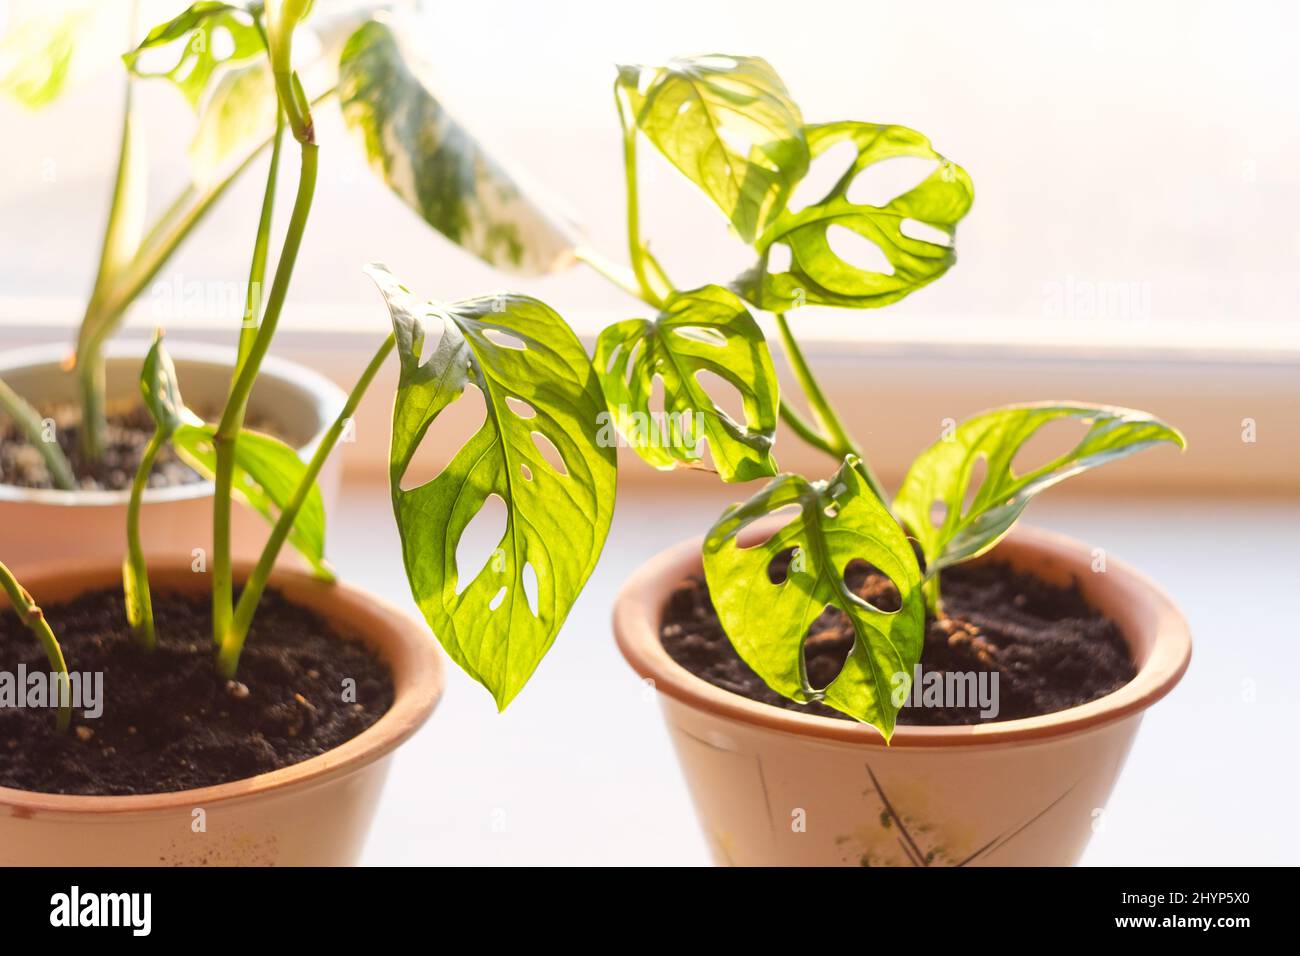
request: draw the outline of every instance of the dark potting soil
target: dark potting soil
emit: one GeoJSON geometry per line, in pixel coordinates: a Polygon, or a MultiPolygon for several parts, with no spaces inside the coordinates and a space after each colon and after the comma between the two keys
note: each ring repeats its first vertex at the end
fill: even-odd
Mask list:
{"type": "MultiPolygon", "coordinates": [[[[997,674],[998,714],[982,719],[979,707],[905,706],[898,715],[899,725],[953,725],[1008,720],[1050,713],[1091,701],[1116,690],[1136,676],[1135,666],[1117,626],[1086,603],[1076,584],[1061,588],[999,562],[952,567],[943,573],[943,619],[928,618],[921,664],[922,672],[997,674]]],[[[818,702],[800,704],[775,693],[741,660],[723,631],[701,576],[685,580],[669,597],[661,630],[661,641],[672,658],[694,674],[719,687],[755,701],[832,718],[853,719],[818,702]]],[[[853,629],[841,611],[827,610],[813,623],[806,641],[805,656],[810,679],[814,687],[826,687],[839,672],[853,642],[853,629]]],[[[865,565],[850,568],[847,580],[855,592],[884,611],[899,607],[897,590],[889,579],[865,565]]]]}
{"type": "MultiPolygon", "coordinates": [[[[143,406],[109,409],[104,454],[97,463],[83,459],[80,448],[80,408],[74,405],[60,405],[38,409],[39,413],[54,422],[53,435],[69,461],[80,490],[129,490],[145,447],[154,431],[153,420],[143,406]]],[[[27,488],[54,488],[53,483],[40,453],[11,421],[0,422],[0,483],[27,488]]],[[[170,445],[165,445],[157,457],[149,479],[149,487],[168,487],[201,481],[202,477],[179,459],[170,445]]]]}
{"type": "MultiPolygon", "coordinates": [[[[313,612],[292,604],[275,591],[267,590],[244,648],[236,681],[228,682],[216,674],[209,598],[162,593],[153,595],[159,645],[154,653],[145,653],[130,637],[120,589],[95,592],[44,611],[62,645],[70,672],[102,672],[102,716],[92,720],[75,708],[71,732],[57,733],[54,710],[44,707],[0,707],[0,786],[54,793],[118,795],[175,791],[234,781],[297,763],[334,748],[370,727],[393,703],[394,687],[389,669],[360,644],[336,633],[313,612]]],[[[11,611],[0,612],[0,672],[50,672],[42,648],[11,611]]]]}

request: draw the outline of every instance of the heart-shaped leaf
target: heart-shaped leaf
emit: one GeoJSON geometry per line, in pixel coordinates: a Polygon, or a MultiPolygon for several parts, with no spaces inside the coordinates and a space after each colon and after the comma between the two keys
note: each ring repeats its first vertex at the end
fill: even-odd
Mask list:
{"type": "Polygon", "coordinates": [[[803,134],[801,114],[775,70],[761,58],[715,54],[674,60],[662,67],[620,66],[617,88],[628,103],[631,121],[683,173],[700,187],[725,213],[741,237],[751,243],[780,211],[809,166],[809,149],[803,134]]]}
{"type": "Polygon", "coordinates": [[[1166,441],[1185,448],[1185,440],[1179,431],[1144,412],[1126,408],[1068,403],[1044,403],[1003,407],[977,414],[928,448],[912,463],[896,498],[893,508],[921,545],[927,564],[927,577],[947,567],[986,552],[1006,535],[1033,496],[1073,475],[1166,441]],[[1045,424],[1063,418],[1078,419],[1088,427],[1076,447],[1021,475],[1012,466],[1020,449],[1045,424]],[[972,496],[968,495],[978,460],[986,461],[985,477],[972,496]]]}
{"type": "Polygon", "coordinates": [[[538,300],[516,294],[472,299],[440,307],[418,300],[381,265],[367,270],[382,291],[391,313],[401,368],[394,409],[390,462],[390,484],[407,575],[417,604],[451,658],[491,691],[501,709],[522,689],[553,641],[601,553],[612,515],[616,482],[615,447],[597,443],[598,418],[605,407],[597,379],[581,343],[559,315],[538,300]],[[473,384],[486,404],[486,421],[434,479],[406,491],[400,486],[412,458],[432,423],[473,384]],[[506,528],[491,559],[482,569],[457,567],[456,549],[469,523],[493,495],[506,505],[506,528]],[[441,325],[442,336],[430,354],[425,352],[427,320],[441,325]],[[525,591],[525,571],[530,565],[536,582],[535,605],[525,591]],[[548,443],[561,462],[558,467],[543,454],[538,441],[548,443]]]}
{"type": "Polygon", "coordinates": [[[700,439],[707,439],[716,469],[724,481],[744,481],[776,474],[772,452],[779,400],[777,379],[763,333],[740,299],[721,287],[711,286],[672,295],[656,320],[631,319],[606,328],[598,338],[595,363],[613,423],[638,454],[655,468],[670,469],[680,463],[694,465],[701,459],[700,439]],[[739,424],[712,398],[698,376],[703,372],[714,373],[735,388],[743,400],[745,421],[739,424]],[[661,413],[650,408],[656,377],[663,382],[664,399],[661,413]]]}
{"type": "Polygon", "coordinates": [[[142,77],[165,77],[175,84],[197,112],[212,76],[228,66],[260,55],[265,48],[261,32],[248,6],[209,0],[201,0],[171,20],[154,27],[136,49],[124,55],[124,62],[133,73],[142,77]],[[152,68],[140,61],[147,56],[157,56],[168,61],[163,67],[152,68]],[[163,54],[164,49],[174,50],[177,55],[163,54]]]}
{"type": "MultiPolygon", "coordinates": [[[[285,505],[289,502],[303,477],[307,467],[295,450],[273,436],[243,428],[236,437],[232,489],[237,498],[263,516],[273,526],[285,505]]],[[[290,530],[288,541],[309,563],[318,579],[332,580],[334,575],[325,559],[325,512],[320,487],[314,483],[290,530]]],[[[172,436],[173,446],[183,460],[206,478],[210,479],[215,475],[216,455],[213,442],[217,426],[199,422],[191,414],[172,436]]]]}
{"type": "Polygon", "coordinates": [[[712,599],[724,629],[740,656],[774,691],[799,702],[818,700],[877,728],[888,740],[923,647],[925,613],[920,570],[905,534],[861,476],[851,455],[830,482],[810,482],[797,475],[781,475],[748,502],[729,508],[705,537],[704,567],[712,599]],[[812,624],[828,607],[844,613],[854,629],[854,644],[839,674],[825,689],[812,686],[806,668],[803,643],[812,624]],[[845,570],[853,561],[865,561],[891,579],[901,599],[900,609],[888,613],[868,603],[845,584],[845,570]],[[758,545],[740,540],[751,525],[794,506],[798,514],[758,545]],[[783,572],[779,563],[789,556],[783,572]]]}
{"type": "Polygon", "coordinates": [[[754,244],[761,257],[756,267],[737,280],[736,287],[746,299],[764,309],[782,312],[806,303],[871,309],[892,303],[940,277],[955,261],[955,226],[973,204],[973,186],[967,172],[935,151],[923,135],[904,127],[852,122],[808,126],[805,137],[815,158],[837,143],[850,140],[857,148],[859,155],[823,200],[796,212],[785,210],[754,244]],[[871,165],[896,157],[917,157],[936,161],[936,168],[922,182],[879,207],[853,202],[847,196],[855,178],[871,165]],[[846,261],[832,249],[827,234],[832,227],[843,227],[877,246],[893,270],[888,274],[846,261]],[[770,260],[774,245],[788,246],[791,261],[788,271],[771,273],[770,260]],[[948,236],[949,245],[916,237],[914,222],[948,236]]]}
{"type": "Polygon", "coordinates": [[[360,27],[345,44],[340,61],[339,100],[346,123],[363,144],[371,166],[390,188],[437,231],[488,263],[521,274],[541,274],[572,264],[574,241],[563,222],[535,203],[493,158],[441,105],[420,75],[423,68],[389,25],[375,20],[360,27]]]}

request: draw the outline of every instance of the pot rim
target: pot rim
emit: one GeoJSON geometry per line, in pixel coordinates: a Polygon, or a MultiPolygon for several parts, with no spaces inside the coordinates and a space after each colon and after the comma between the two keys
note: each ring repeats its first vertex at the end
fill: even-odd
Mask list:
{"type": "MultiPolygon", "coordinates": [[[[314,404],[317,420],[312,438],[296,449],[300,455],[311,454],[346,403],[346,396],[339,387],[323,375],[298,363],[268,355],[264,360],[260,373],[293,386],[314,404]]],[[[5,502],[73,507],[126,507],[131,491],[34,489],[0,483],[0,504],[5,502]]],[[[0,378],[15,370],[43,366],[60,366],[70,350],[66,345],[56,343],[27,346],[0,352],[0,378]]],[[[168,353],[180,363],[234,368],[235,351],[225,346],[180,340],[167,342],[168,353]]],[[[144,505],[209,497],[214,491],[213,481],[206,480],[164,488],[147,488],[142,496],[144,505]]],[[[115,340],[105,348],[105,359],[143,359],[151,343],[140,340],[115,340]]]]}
{"type": "Polygon", "coordinates": [[[752,700],[713,685],[671,659],[658,637],[667,596],[686,576],[702,573],[702,535],[663,551],[639,568],[624,584],[617,597],[613,617],[615,637],[623,656],[641,677],[652,681],[656,690],[687,705],[749,725],[821,741],[833,741],[893,749],[992,746],[1062,737],[1138,713],[1166,695],[1185,673],[1191,657],[1191,639],[1187,623],[1170,598],[1142,572],[1107,555],[1105,574],[1090,574],[1093,550],[1078,540],[1042,529],[1020,526],[982,559],[1036,560],[1073,574],[1091,604],[1099,592],[1113,592],[1114,603],[1124,602],[1140,620],[1120,630],[1138,661],[1138,673],[1128,684],[1094,701],[1054,713],[1005,721],[946,727],[898,725],[889,742],[871,725],[793,711],[752,700]],[[1155,635],[1143,660],[1134,628],[1155,635]]]}
{"type": "MultiPolygon", "coordinates": [[[[133,795],[91,795],[59,794],[0,787],[0,813],[25,817],[37,813],[105,817],[225,804],[316,786],[353,772],[384,757],[415,733],[439,703],[445,686],[445,664],[434,639],[422,622],[368,591],[340,582],[324,583],[302,570],[276,567],[269,582],[294,603],[306,606],[327,620],[337,621],[337,608],[345,608],[348,621],[338,629],[380,653],[394,675],[394,704],[368,729],[323,754],[263,774],[196,789],[133,795]],[[333,603],[334,613],[321,609],[322,603],[333,603]]],[[[74,566],[56,565],[24,573],[24,585],[34,594],[53,590],[57,595],[48,605],[68,600],[85,591],[120,583],[120,565],[97,562],[74,566]]],[[[151,561],[150,574],[155,591],[202,591],[211,577],[193,573],[188,557],[151,561]]],[[[255,562],[242,560],[234,564],[235,580],[243,581],[255,562]]]]}

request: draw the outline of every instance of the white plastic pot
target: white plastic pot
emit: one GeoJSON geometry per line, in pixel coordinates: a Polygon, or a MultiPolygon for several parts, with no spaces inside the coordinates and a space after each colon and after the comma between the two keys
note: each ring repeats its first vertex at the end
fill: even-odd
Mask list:
{"type": "MultiPolygon", "coordinates": [[[[0,484],[0,555],[14,569],[66,560],[119,559],[124,552],[128,491],[70,491],[23,488],[0,484]]],[[[343,392],[326,378],[300,365],[268,357],[250,398],[248,417],[308,456],[347,400],[343,392]]],[[[210,547],[213,485],[207,481],[145,491],[140,521],[144,550],[151,554],[191,554],[210,547]]],[[[76,377],[61,367],[69,347],[59,344],[18,349],[0,354],[0,379],[35,406],[78,400],[76,377]]],[[[234,361],[234,351],[216,346],[168,341],[168,350],[175,363],[182,393],[188,406],[200,410],[219,410],[225,403],[234,361]]],[[[106,379],[108,404],[139,397],[139,373],[149,343],[116,342],[106,352],[106,379]]],[[[237,558],[256,559],[270,531],[265,520],[250,509],[237,506],[232,515],[232,554],[237,558]]],[[[336,500],[341,472],[340,455],[334,454],[318,476],[328,520],[336,500]]]]}

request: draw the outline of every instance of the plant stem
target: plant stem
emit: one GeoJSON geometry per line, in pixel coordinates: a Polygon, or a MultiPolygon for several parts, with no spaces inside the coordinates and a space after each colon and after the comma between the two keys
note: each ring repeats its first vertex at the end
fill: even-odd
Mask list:
{"type": "Polygon", "coordinates": [[[134,635],[145,649],[151,652],[156,649],[156,636],[146,562],[140,536],[140,513],[142,496],[157,456],[168,439],[161,429],[156,429],[147,444],[133,479],[128,506],[127,523],[128,554],[126,559],[129,573],[124,576],[125,599],[128,619],[134,635]]]}
{"type": "Polygon", "coordinates": [[[939,577],[937,573],[923,579],[922,586],[922,592],[928,612],[935,618],[942,618],[943,615],[939,577]]]}
{"type": "Polygon", "coordinates": [[[251,264],[244,316],[239,335],[236,369],[243,363],[255,338],[260,319],[261,291],[264,285],[274,204],[285,122],[284,112],[277,107],[276,116],[276,126],[260,218],[251,264]]]}
{"type": "Polygon", "coordinates": [[[643,300],[643,293],[632,274],[623,267],[609,260],[590,246],[580,245],[574,251],[575,258],[591,268],[604,278],[632,297],[643,300]]]}
{"type": "MultiPolygon", "coordinates": [[[[214,643],[219,646],[225,634],[229,632],[233,614],[233,580],[230,557],[231,553],[232,489],[237,436],[244,423],[244,409],[240,408],[230,438],[214,441],[213,570],[212,606],[214,643]]],[[[277,102],[275,135],[250,269],[245,311],[239,335],[237,358],[231,384],[232,394],[255,342],[260,326],[261,292],[265,279],[274,203],[286,115],[277,102]]]]}
{"type": "MultiPolygon", "coordinates": [[[[102,364],[100,353],[104,344],[120,324],[131,304],[154,278],[182,243],[232,184],[276,138],[274,134],[254,147],[220,179],[200,189],[191,184],[184,189],[151,228],[140,248],[124,270],[106,282],[104,295],[97,300],[93,296],[82,323],[76,350],[76,366],[102,364]]],[[[312,100],[313,106],[337,92],[331,87],[312,100]]],[[[88,389],[95,387],[93,379],[82,379],[83,404],[88,389]]],[[[102,409],[102,383],[98,393],[102,409]]]]}
{"type": "Polygon", "coordinates": [[[228,679],[234,676],[255,613],[278,555],[325,462],[342,435],[366,391],[395,345],[395,337],[391,333],[381,345],[354,386],[339,414],[318,445],[293,495],[282,510],[256,565],[246,581],[234,614],[233,625],[223,641],[219,654],[219,668],[228,679]]]}
{"type": "Polygon", "coordinates": [[[228,399],[213,439],[216,458],[214,502],[213,585],[213,636],[223,652],[231,631],[233,587],[229,533],[234,447],[244,421],[248,399],[274,335],[287,294],[314,195],[318,163],[318,146],[305,141],[301,146],[301,165],[297,192],[264,316],[245,357],[234,377],[228,399]]]}
{"type": "MultiPolygon", "coordinates": [[[[783,346],[792,370],[822,431],[822,441],[810,441],[810,443],[841,461],[852,453],[858,460],[858,470],[880,501],[888,507],[889,501],[881,484],[872,471],[861,450],[849,436],[816,380],[801,350],[791,332],[784,313],[774,313],[783,346]]],[[[783,401],[782,417],[790,424],[792,411],[783,401]]],[[[810,440],[796,427],[792,426],[806,440],[810,440]]]]}
{"type": "Polygon", "coordinates": [[[52,482],[58,488],[64,490],[75,490],[76,484],[71,465],[56,440],[46,440],[44,432],[44,422],[38,411],[19,395],[4,381],[0,379],[0,410],[9,416],[34,448],[41,454],[52,482]]]}
{"type": "MultiPolygon", "coordinates": [[[[107,221],[105,227],[95,281],[82,323],[83,329],[92,324],[92,319],[108,294],[114,271],[120,264],[114,260],[120,253],[117,232],[123,221],[133,173],[131,154],[134,140],[132,107],[134,83],[128,74],[125,89],[117,168],[107,221]]],[[[83,400],[81,429],[79,439],[82,453],[88,462],[98,462],[103,453],[106,424],[102,391],[104,378],[101,339],[83,355],[78,344],[78,358],[89,370],[80,378],[83,400]],[[100,390],[92,395],[87,392],[94,387],[100,390]]],[[[132,39],[134,35],[137,4],[133,2],[130,17],[132,39]]]]}
{"type": "Polygon", "coordinates": [[[60,696],[57,728],[61,733],[68,728],[71,718],[71,696],[68,669],[61,648],[40,607],[36,605],[30,594],[21,586],[7,566],[0,562],[0,587],[7,593],[12,607],[22,623],[38,638],[54,671],[60,676],[60,696]]]}
{"type": "Polygon", "coordinates": [[[615,87],[615,98],[623,134],[623,146],[627,202],[627,235],[629,254],[633,272],[641,291],[640,297],[656,308],[661,308],[667,295],[671,292],[672,286],[657,261],[650,255],[641,235],[640,227],[637,165],[637,128],[635,122],[628,122],[622,95],[616,82],[615,87]],[[654,280],[660,284],[657,289],[647,270],[647,262],[654,268],[654,280]]]}

